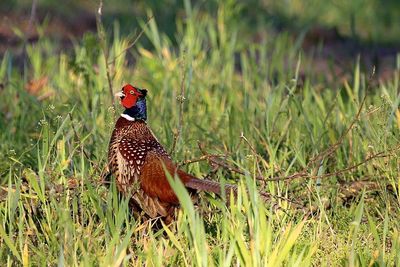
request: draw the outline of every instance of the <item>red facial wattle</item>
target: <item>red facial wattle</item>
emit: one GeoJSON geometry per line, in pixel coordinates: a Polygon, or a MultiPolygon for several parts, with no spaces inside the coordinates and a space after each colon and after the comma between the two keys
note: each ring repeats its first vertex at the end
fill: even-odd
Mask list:
{"type": "Polygon", "coordinates": [[[137,98],[136,96],[128,95],[127,95],[121,100],[121,104],[126,108],[130,108],[134,106],[136,104],[137,98]]]}
{"type": "Polygon", "coordinates": [[[136,88],[129,84],[128,84],[124,86],[122,90],[124,95],[121,99],[121,104],[127,109],[132,107],[135,106],[136,103],[139,97],[142,95],[136,88]]]}

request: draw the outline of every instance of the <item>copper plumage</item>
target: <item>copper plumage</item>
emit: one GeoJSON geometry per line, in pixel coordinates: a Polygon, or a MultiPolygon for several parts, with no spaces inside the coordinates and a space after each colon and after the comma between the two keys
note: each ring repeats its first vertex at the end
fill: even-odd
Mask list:
{"type": "MultiPolygon", "coordinates": [[[[145,90],[136,88],[127,84],[119,95],[121,98],[121,103],[126,109],[116,123],[109,145],[108,163],[110,171],[114,174],[118,190],[131,198],[132,206],[136,212],[142,213],[149,218],[155,218],[160,217],[167,221],[171,221],[175,213],[175,209],[179,204],[178,199],[170,185],[165,174],[165,170],[169,172],[172,176],[176,175],[193,195],[199,190],[212,192],[220,194],[221,190],[220,184],[216,182],[207,180],[199,179],[181,170],[177,169],[170,156],[162,146],[147,125],[146,103],[145,99],[147,91],[145,90]]],[[[236,190],[236,186],[229,185],[224,188],[228,193],[236,190]]]]}

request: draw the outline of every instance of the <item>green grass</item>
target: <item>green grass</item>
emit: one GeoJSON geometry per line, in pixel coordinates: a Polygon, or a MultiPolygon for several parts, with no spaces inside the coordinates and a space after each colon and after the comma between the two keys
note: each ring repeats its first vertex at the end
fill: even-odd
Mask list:
{"type": "MultiPolygon", "coordinates": [[[[0,220],[0,261],[4,266],[71,265],[117,265],[256,266],[287,266],[332,265],[371,266],[400,265],[400,209],[399,150],[390,151],[400,143],[399,71],[385,84],[368,86],[370,73],[361,73],[355,58],[353,78],[347,84],[333,88],[315,81],[324,78],[307,76],[303,85],[298,86],[298,72],[311,66],[313,62],[304,57],[290,36],[284,33],[254,44],[240,37],[244,25],[231,25],[235,4],[220,5],[216,16],[200,13],[185,0],[186,19],[177,21],[177,30],[173,41],[157,28],[157,19],[141,23],[152,49],[144,48],[140,42],[130,50],[136,61],[134,66],[127,64],[125,49],[131,40],[119,36],[117,24],[106,45],[110,60],[119,55],[110,67],[114,92],[127,82],[149,89],[149,124],[166,148],[171,148],[179,117],[179,96],[183,76],[186,91],[184,104],[182,133],[173,156],[178,162],[200,156],[198,140],[208,152],[228,154],[226,162],[248,174],[244,176],[221,168],[214,179],[240,184],[238,199],[222,200],[204,194],[198,207],[192,205],[186,192],[179,183],[171,182],[183,204],[176,223],[152,232],[150,224],[137,221],[130,214],[126,199],[120,198],[113,183],[108,187],[101,183],[100,175],[106,163],[108,141],[115,121],[121,111],[113,109],[109,92],[104,58],[95,36],[88,34],[71,51],[58,53],[56,44],[43,37],[35,44],[26,46],[28,63],[22,72],[14,63],[12,54],[7,54],[1,59],[0,78],[5,87],[0,91],[0,165],[1,185],[0,220]],[[48,75],[48,83],[38,95],[50,93],[51,97],[40,100],[25,89],[26,82],[48,75]],[[351,198],[343,198],[344,184],[363,180],[372,182],[378,187],[351,192],[351,198]],[[297,174],[304,170],[318,179],[302,178],[278,182],[256,180],[257,174],[267,178],[297,174]],[[323,178],[324,174],[333,173],[354,165],[381,151],[389,156],[375,158],[350,171],[323,178]],[[341,143],[331,156],[312,163],[311,159],[337,142],[341,143]],[[308,218],[288,198],[318,211],[308,218]],[[270,192],[274,197],[269,202],[263,202],[256,192],[270,192]],[[341,138],[354,119],[354,126],[341,138]],[[361,106],[360,117],[356,115],[361,106]]],[[[186,166],[185,170],[200,177],[209,173],[210,167],[205,161],[186,166]]]]}

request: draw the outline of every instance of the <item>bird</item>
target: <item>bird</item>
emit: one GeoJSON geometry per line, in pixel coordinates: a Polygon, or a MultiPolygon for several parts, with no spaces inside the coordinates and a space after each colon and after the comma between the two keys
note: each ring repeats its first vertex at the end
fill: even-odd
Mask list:
{"type": "MultiPolygon", "coordinates": [[[[146,102],[147,90],[132,86],[131,84],[127,84],[115,95],[120,98],[120,102],[125,110],[117,120],[109,142],[108,159],[108,167],[111,173],[114,175],[118,191],[130,198],[131,207],[136,214],[140,214],[149,219],[161,218],[168,223],[173,221],[175,217],[176,211],[179,207],[179,199],[174,191],[168,181],[166,171],[172,176],[179,178],[182,183],[192,196],[196,197],[199,191],[213,192],[218,195],[222,194],[221,184],[215,181],[200,179],[179,169],[177,165],[173,161],[170,155],[160,143],[150,128],[147,123],[147,107],[146,102]]],[[[224,186],[225,194],[229,195],[236,192],[238,188],[234,185],[228,184],[224,186]]]]}

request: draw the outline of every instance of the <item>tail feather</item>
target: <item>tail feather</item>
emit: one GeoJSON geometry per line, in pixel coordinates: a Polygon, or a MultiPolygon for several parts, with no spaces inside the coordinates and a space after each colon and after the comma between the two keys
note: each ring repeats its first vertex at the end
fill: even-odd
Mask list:
{"type": "MultiPolygon", "coordinates": [[[[193,178],[186,182],[185,185],[188,188],[203,191],[217,193],[215,194],[221,195],[221,184],[218,182],[213,181],[209,180],[205,180],[196,178],[193,177],[193,178]]],[[[237,186],[228,184],[224,186],[225,190],[225,194],[229,195],[232,191],[236,194],[237,190],[237,186]]]]}
{"type": "MultiPolygon", "coordinates": [[[[219,195],[222,195],[221,187],[221,183],[214,181],[202,179],[199,179],[187,173],[181,172],[180,176],[186,188],[198,191],[212,192],[219,195]]],[[[229,197],[232,193],[236,199],[238,193],[238,189],[237,185],[231,184],[224,185],[225,193],[229,200],[229,197]]],[[[271,194],[264,192],[259,192],[259,195],[263,201],[267,202],[271,200],[271,194]]]]}

